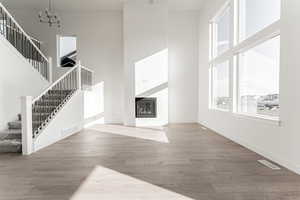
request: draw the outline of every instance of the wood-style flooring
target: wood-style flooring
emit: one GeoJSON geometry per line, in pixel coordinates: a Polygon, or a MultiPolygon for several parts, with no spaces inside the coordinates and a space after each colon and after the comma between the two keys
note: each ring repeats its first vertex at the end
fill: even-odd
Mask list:
{"type": "Polygon", "coordinates": [[[150,128],[133,128],[114,125],[95,125],[81,132],[27,157],[16,154],[0,154],[0,200],[141,200],[240,200],[300,200],[300,176],[285,169],[279,170],[272,170],[257,162],[262,157],[231,141],[209,130],[202,129],[200,125],[194,124],[174,124],[162,129],[150,128]]]}

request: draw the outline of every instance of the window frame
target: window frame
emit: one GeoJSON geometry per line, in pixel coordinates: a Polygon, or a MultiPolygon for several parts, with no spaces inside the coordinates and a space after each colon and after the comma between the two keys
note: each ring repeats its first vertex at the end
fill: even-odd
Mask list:
{"type": "MultiPolygon", "coordinates": [[[[239,4],[240,0],[228,0],[217,12],[217,14],[210,20],[209,25],[209,109],[212,110],[224,111],[224,110],[215,108],[213,101],[213,67],[218,64],[229,61],[229,67],[230,71],[229,78],[230,82],[229,87],[230,85],[231,110],[226,111],[238,116],[244,116],[257,119],[269,120],[273,121],[280,122],[280,110],[278,117],[274,117],[266,115],[253,115],[249,113],[240,112],[239,105],[240,107],[239,92],[239,55],[271,39],[275,37],[280,36],[280,19],[269,25],[264,28],[251,36],[241,41],[240,34],[240,15],[239,4]],[[231,25],[230,38],[230,48],[225,52],[219,55],[214,55],[215,48],[216,36],[214,28],[214,24],[216,19],[229,7],[230,6],[231,25]]],[[[280,104],[280,98],[279,100],[279,106],[280,104]]],[[[279,63],[279,68],[281,67],[279,63]]]]}
{"type": "Polygon", "coordinates": [[[211,61],[212,60],[222,55],[234,46],[233,42],[234,44],[232,33],[230,33],[229,42],[229,49],[219,55],[218,55],[217,51],[217,47],[216,43],[218,34],[217,33],[217,24],[216,22],[223,16],[224,16],[226,11],[229,10],[229,14],[231,19],[230,22],[230,29],[232,32],[232,27],[235,25],[232,23],[233,15],[233,6],[234,8],[233,2],[232,0],[228,0],[218,11],[216,15],[212,18],[209,23],[210,25],[210,53],[209,57],[211,61]]]}
{"type": "Polygon", "coordinates": [[[210,104],[212,109],[217,110],[223,111],[226,112],[230,112],[232,109],[232,101],[231,86],[232,85],[230,76],[231,72],[231,60],[224,60],[224,61],[217,64],[212,65],[211,68],[211,82],[213,83],[214,79],[214,68],[218,68],[216,67],[221,64],[228,63],[228,70],[229,78],[228,76],[229,84],[228,82],[229,93],[229,97],[228,97],[230,100],[229,108],[227,109],[218,108],[215,104],[214,101],[215,94],[214,89],[214,85],[212,84],[211,91],[211,104],[210,104]]]}
{"type": "MultiPolygon", "coordinates": [[[[61,51],[60,53],[61,42],[60,41],[61,37],[74,37],[76,38],[77,54],[78,52],[78,39],[77,35],[58,35],[60,34],[56,35],[56,59],[57,67],[60,68],[64,68],[61,65],[60,55],[61,51]]],[[[78,60],[77,61],[78,63],[78,60]]]]}
{"type": "MultiPolygon", "coordinates": [[[[280,34],[276,34],[278,35],[270,35],[270,37],[266,38],[254,46],[250,47],[252,48],[247,48],[242,51],[239,52],[236,56],[237,61],[236,66],[238,70],[236,76],[236,85],[237,89],[236,94],[237,94],[236,99],[236,108],[235,113],[243,115],[249,116],[266,119],[278,121],[276,120],[279,120],[279,115],[278,117],[274,116],[258,114],[253,114],[245,112],[242,112],[241,102],[240,87],[239,88],[240,84],[239,70],[241,65],[240,64],[240,56],[244,53],[255,48],[256,47],[277,37],[280,37],[280,34]]],[[[279,62],[279,72],[280,70],[280,61],[279,62]]],[[[280,104],[280,97],[279,99],[279,106],[280,104]]],[[[279,95],[280,93],[280,87],[279,89],[279,95]]],[[[280,58],[278,59],[280,60],[280,58]]]]}
{"type": "MultiPolygon", "coordinates": [[[[241,5],[240,1],[243,1],[241,0],[232,0],[235,1],[235,5],[237,12],[236,19],[237,17],[237,36],[236,34],[237,43],[242,42],[247,39],[253,37],[251,36],[255,35],[265,29],[270,26],[276,22],[280,21],[281,17],[281,14],[279,20],[276,21],[276,20],[272,23],[268,25],[267,25],[259,31],[255,32],[252,34],[248,36],[247,37],[245,31],[247,24],[242,25],[241,22],[241,18],[242,13],[241,9],[241,5]]],[[[247,9],[245,8],[244,8],[245,10],[247,9]]]]}

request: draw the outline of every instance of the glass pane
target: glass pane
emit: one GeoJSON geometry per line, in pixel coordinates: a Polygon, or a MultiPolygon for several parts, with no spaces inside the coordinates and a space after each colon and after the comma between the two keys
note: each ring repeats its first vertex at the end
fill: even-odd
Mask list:
{"type": "Polygon", "coordinates": [[[281,0],[240,0],[240,40],[243,40],[249,37],[265,28],[269,25],[280,19],[281,0]]]}
{"type": "Polygon", "coordinates": [[[279,116],[279,79],[280,45],[280,37],[278,36],[240,55],[239,78],[240,109],[240,113],[241,112],[257,115],[279,116]]]}
{"type": "Polygon", "coordinates": [[[215,40],[215,55],[219,55],[223,53],[229,49],[230,47],[230,9],[228,6],[225,11],[218,17],[217,18],[215,22],[215,32],[216,36],[215,40]]]}
{"type": "Polygon", "coordinates": [[[228,61],[217,65],[213,68],[213,104],[214,108],[225,110],[229,110],[230,108],[231,102],[229,86],[229,63],[228,61]]]}
{"type": "Polygon", "coordinates": [[[61,67],[72,67],[76,65],[77,55],[77,38],[73,36],[61,36],[59,40],[59,44],[60,49],[59,50],[59,54],[60,58],[59,59],[59,63],[61,67]]]}

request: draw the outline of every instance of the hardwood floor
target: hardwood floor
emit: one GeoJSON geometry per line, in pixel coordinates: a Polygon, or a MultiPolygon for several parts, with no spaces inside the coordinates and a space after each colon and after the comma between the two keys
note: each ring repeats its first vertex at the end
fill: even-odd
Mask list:
{"type": "Polygon", "coordinates": [[[202,129],[200,125],[192,124],[178,124],[169,126],[161,130],[142,128],[133,128],[111,125],[96,125],[60,142],[27,157],[14,154],[0,154],[0,200],[92,200],[96,199],[111,200],[134,200],[138,199],[173,200],[179,199],[184,200],[290,200],[300,200],[300,176],[285,169],[279,170],[272,170],[256,162],[262,157],[224,138],[209,130],[202,129]]]}

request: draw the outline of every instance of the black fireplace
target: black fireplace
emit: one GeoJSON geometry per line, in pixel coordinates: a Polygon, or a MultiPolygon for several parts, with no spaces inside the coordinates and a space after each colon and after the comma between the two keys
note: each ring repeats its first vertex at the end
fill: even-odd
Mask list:
{"type": "Polygon", "coordinates": [[[157,98],[139,97],[135,99],[136,113],[136,118],[156,118],[157,116],[157,98]]]}

